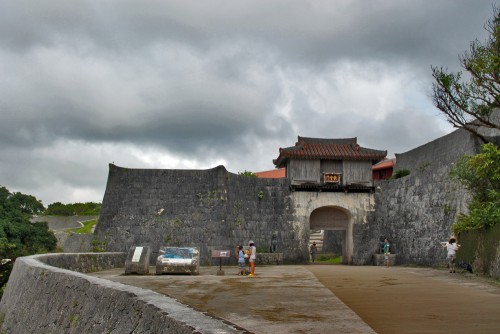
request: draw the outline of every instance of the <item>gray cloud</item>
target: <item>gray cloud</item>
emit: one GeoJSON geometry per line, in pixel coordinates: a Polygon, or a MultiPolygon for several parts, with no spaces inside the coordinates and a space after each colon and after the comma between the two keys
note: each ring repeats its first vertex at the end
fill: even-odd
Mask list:
{"type": "Polygon", "coordinates": [[[134,168],[210,168],[222,162],[231,172],[271,169],[279,147],[293,146],[298,135],[316,137],[357,137],[362,145],[395,153],[403,152],[451,131],[430,103],[431,65],[440,65],[459,70],[457,55],[467,50],[470,40],[485,38],[484,24],[491,14],[491,2],[462,0],[416,1],[267,1],[263,2],[247,1],[170,2],[158,1],[85,1],[69,2],[61,0],[38,1],[1,1],[0,25],[0,183],[13,191],[21,191],[42,198],[44,203],[101,200],[107,176],[107,164],[111,162],[134,168]]]}

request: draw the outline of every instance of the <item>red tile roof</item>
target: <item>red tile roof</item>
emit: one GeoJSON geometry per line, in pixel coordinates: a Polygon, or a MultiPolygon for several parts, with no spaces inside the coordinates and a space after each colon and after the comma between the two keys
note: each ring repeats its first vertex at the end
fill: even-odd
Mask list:
{"type": "Polygon", "coordinates": [[[393,167],[396,163],[396,159],[394,158],[392,159],[388,159],[381,161],[378,163],[372,166],[372,170],[378,170],[385,169],[393,167]]]}
{"type": "Polygon", "coordinates": [[[268,170],[269,171],[256,172],[255,175],[259,178],[285,178],[286,176],[286,168],[278,168],[280,169],[268,170]]]}
{"type": "Polygon", "coordinates": [[[367,160],[377,162],[385,158],[388,152],[360,147],[357,143],[357,138],[330,139],[299,137],[295,146],[279,149],[279,157],[272,162],[278,167],[282,167],[286,165],[286,161],[291,158],[296,159],[305,159],[314,160],[318,159],[329,160],[367,160]]]}

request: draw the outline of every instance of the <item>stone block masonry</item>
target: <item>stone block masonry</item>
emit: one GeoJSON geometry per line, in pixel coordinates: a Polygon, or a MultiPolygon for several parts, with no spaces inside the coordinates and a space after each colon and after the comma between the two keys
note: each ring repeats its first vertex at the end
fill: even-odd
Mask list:
{"type": "MultiPolygon", "coordinates": [[[[479,153],[481,142],[467,131],[461,129],[405,153],[397,155],[396,169],[408,169],[411,174],[399,179],[376,182],[374,193],[291,192],[289,179],[262,179],[232,174],[222,166],[207,170],[152,170],[122,168],[111,164],[100,216],[94,233],[95,241],[108,251],[126,252],[131,246],[148,246],[152,249],[150,264],[154,264],[160,248],[166,246],[199,248],[201,265],[212,264],[211,251],[221,249],[234,250],[237,245],[245,245],[252,239],[259,249],[270,249],[274,240],[277,253],[283,253],[283,263],[306,263],[309,259],[308,248],[311,214],[317,208],[338,207],[346,212],[349,220],[346,231],[326,239],[331,242],[343,241],[343,262],[370,266],[383,238],[389,239],[400,264],[432,265],[443,262],[446,258],[439,242],[448,240],[451,233],[451,227],[459,213],[466,213],[470,197],[468,191],[449,178],[448,174],[461,155],[479,153]]],[[[236,265],[235,257],[231,256],[228,263],[236,265]]]]}
{"type": "Polygon", "coordinates": [[[446,253],[440,246],[440,241],[446,241],[450,238],[452,224],[456,221],[456,216],[461,212],[467,212],[467,206],[470,200],[470,194],[457,183],[449,178],[450,171],[462,154],[474,155],[480,151],[480,142],[464,129],[456,131],[403,154],[397,154],[396,170],[408,169],[411,175],[398,179],[377,182],[376,196],[375,223],[365,227],[358,235],[366,234],[365,244],[370,251],[375,252],[381,239],[388,237],[397,256],[398,264],[408,264],[431,265],[445,262],[446,253]]]}
{"type": "MultiPolygon", "coordinates": [[[[297,247],[297,241],[303,235],[293,229],[294,222],[289,183],[288,179],[262,179],[229,173],[223,166],[207,170],[187,170],[129,169],[110,165],[108,180],[98,223],[95,230],[95,238],[105,246],[107,251],[125,252],[132,246],[149,246],[152,251],[150,264],[154,264],[160,248],[164,246],[183,247],[198,247],[200,251],[200,259],[202,266],[212,263],[211,251],[221,249],[235,249],[236,245],[247,245],[249,240],[253,240],[257,247],[269,249],[275,235],[277,251],[286,250],[283,261],[288,262],[306,262],[307,250],[297,247]]],[[[236,263],[235,257],[231,256],[230,261],[236,263]]]]}
{"type": "Polygon", "coordinates": [[[0,302],[1,333],[97,333],[213,333],[250,333],[228,322],[205,315],[166,296],[147,290],[101,279],[54,266],[69,267],[84,272],[88,270],[112,268],[125,261],[125,253],[103,253],[99,254],[57,254],[39,255],[17,258],[4,294],[0,302]],[[78,263],[83,264],[76,268],[78,263]]]}

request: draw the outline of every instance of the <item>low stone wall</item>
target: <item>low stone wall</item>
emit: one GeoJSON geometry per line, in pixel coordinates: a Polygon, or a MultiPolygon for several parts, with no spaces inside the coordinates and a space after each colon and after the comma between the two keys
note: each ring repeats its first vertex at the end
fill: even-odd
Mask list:
{"type": "Polygon", "coordinates": [[[278,265],[283,264],[283,253],[257,253],[256,264],[259,265],[278,265]]]}
{"type": "MultiPolygon", "coordinates": [[[[385,255],[383,254],[374,254],[373,257],[373,265],[378,266],[385,266],[386,264],[385,255]]],[[[390,254],[389,257],[389,262],[390,266],[392,266],[396,265],[396,254],[390,254]]]]}
{"type": "Polygon", "coordinates": [[[5,333],[157,333],[249,333],[249,332],[225,321],[205,315],[166,296],[151,291],[85,275],[83,272],[106,269],[124,265],[125,253],[89,253],[87,254],[48,254],[17,258],[4,295],[0,302],[0,317],[1,323],[0,332],[5,333]],[[79,272],[62,268],[70,268],[79,272]]]}
{"type": "Polygon", "coordinates": [[[116,252],[114,253],[69,253],[47,254],[36,257],[38,261],[53,267],[85,273],[100,271],[110,269],[123,267],[126,259],[126,253],[116,252]]]}
{"type": "Polygon", "coordinates": [[[55,231],[54,234],[58,241],[58,246],[62,248],[63,251],[69,253],[75,253],[92,252],[92,243],[94,236],[93,234],[76,234],[78,233],[71,234],[65,231],[55,231]]]}

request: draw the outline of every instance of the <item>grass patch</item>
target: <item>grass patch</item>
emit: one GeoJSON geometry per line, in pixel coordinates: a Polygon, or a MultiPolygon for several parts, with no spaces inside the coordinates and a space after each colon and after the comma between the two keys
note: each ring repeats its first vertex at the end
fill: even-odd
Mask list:
{"type": "Polygon", "coordinates": [[[76,229],[69,229],[68,232],[70,233],[87,234],[91,234],[92,229],[97,223],[97,219],[93,219],[95,220],[91,220],[83,222],[83,227],[76,229]]]}
{"type": "Polygon", "coordinates": [[[335,254],[317,254],[316,261],[317,262],[324,263],[337,264],[341,264],[342,262],[342,256],[335,254]]]}

